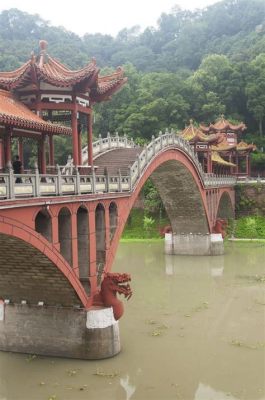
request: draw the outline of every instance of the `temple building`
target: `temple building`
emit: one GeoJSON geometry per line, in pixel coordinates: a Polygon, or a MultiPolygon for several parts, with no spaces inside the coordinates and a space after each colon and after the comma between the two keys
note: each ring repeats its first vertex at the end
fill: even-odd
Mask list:
{"type": "Polygon", "coordinates": [[[53,139],[54,135],[70,135],[72,139],[72,146],[73,164],[77,166],[82,165],[82,152],[81,131],[86,131],[88,154],[88,166],[93,167],[92,138],[93,104],[108,100],[128,80],[124,76],[122,68],[118,67],[115,72],[107,76],[99,76],[100,71],[94,59],[82,69],[73,71],[47,54],[47,41],[40,40],[40,53],[36,57],[33,53],[29,60],[16,70],[9,72],[0,72],[0,171],[10,164],[12,156],[11,151],[13,137],[18,139],[18,154],[23,163],[23,141],[29,138],[36,140],[38,145],[38,164],[41,173],[46,173],[47,166],[46,155],[46,144],[48,140],[48,163],[51,167],[55,165],[54,156],[54,144],[53,139]]]}
{"type": "Polygon", "coordinates": [[[250,176],[251,172],[250,159],[250,153],[256,149],[255,144],[248,144],[243,141],[239,141],[243,132],[246,128],[245,124],[242,123],[235,125],[224,119],[224,115],[213,124],[211,124],[207,127],[201,124],[198,128],[194,126],[192,120],[191,120],[189,125],[180,134],[180,136],[187,140],[194,148],[203,167],[204,172],[210,173],[235,175],[238,176],[250,176]]]}

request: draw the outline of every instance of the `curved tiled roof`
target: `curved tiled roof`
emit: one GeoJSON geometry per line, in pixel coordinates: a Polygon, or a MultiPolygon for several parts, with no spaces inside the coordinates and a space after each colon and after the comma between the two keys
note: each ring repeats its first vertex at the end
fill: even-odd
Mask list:
{"type": "Polygon", "coordinates": [[[14,127],[19,128],[23,128],[31,130],[36,130],[41,132],[57,134],[64,134],[71,135],[71,129],[69,128],[47,122],[43,120],[15,98],[10,92],[4,90],[0,90],[0,123],[14,127]]]}
{"type": "Polygon", "coordinates": [[[256,150],[256,145],[252,144],[248,144],[245,142],[241,141],[241,142],[237,144],[237,151],[252,151],[256,150]]]}
{"type": "Polygon", "coordinates": [[[245,124],[241,122],[240,124],[236,125],[234,125],[227,120],[225,120],[223,115],[222,115],[219,120],[216,121],[215,124],[210,124],[209,127],[203,126],[205,125],[200,125],[201,130],[206,133],[214,131],[216,132],[220,131],[219,132],[227,131],[227,130],[235,132],[240,132],[246,129],[246,125],[245,124]]]}
{"type": "Polygon", "coordinates": [[[11,72],[0,72],[0,89],[4,89],[8,90],[22,88],[31,83],[36,84],[43,81],[57,87],[68,87],[77,86],[79,91],[84,92],[91,91],[91,100],[96,102],[104,100],[119,89],[127,80],[123,75],[123,71],[120,67],[113,73],[107,76],[98,76],[99,70],[94,59],[82,69],[76,70],[71,70],[54,58],[47,54],[47,42],[42,40],[40,43],[40,55],[36,58],[33,54],[29,61],[16,70],[11,72]]]}
{"type": "Polygon", "coordinates": [[[225,160],[220,156],[218,152],[214,151],[212,153],[212,162],[214,162],[218,164],[232,167],[236,167],[236,164],[229,162],[225,160]]]}
{"type": "Polygon", "coordinates": [[[221,134],[214,134],[208,135],[204,134],[201,130],[193,125],[193,121],[191,119],[190,121],[190,125],[187,126],[180,134],[181,137],[186,140],[190,142],[200,142],[211,143],[218,142],[219,136],[221,134]]]}

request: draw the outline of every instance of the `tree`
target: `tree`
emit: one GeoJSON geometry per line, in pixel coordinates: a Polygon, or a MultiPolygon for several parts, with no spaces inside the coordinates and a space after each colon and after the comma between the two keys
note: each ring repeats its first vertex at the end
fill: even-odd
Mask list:
{"type": "Polygon", "coordinates": [[[247,106],[250,112],[253,113],[254,117],[258,123],[260,137],[263,133],[263,121],[265,114],[265,53],[263,53],[258,56],[251,62],[249,66],[249,70],[248,79],[246,87],[247,102],[247,106]]]}

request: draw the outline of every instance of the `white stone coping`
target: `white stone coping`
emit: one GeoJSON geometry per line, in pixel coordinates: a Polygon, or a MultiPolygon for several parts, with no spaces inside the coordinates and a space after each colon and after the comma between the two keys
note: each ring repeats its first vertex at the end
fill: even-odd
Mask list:
{"type": "Polygon", "coordinates": [[[106,328],[118,323],[119,322],[115,320],[112,307],[107,307],[109,308],[95,308],[88,311],[87,310],[87,314],[86,327],[89,329],[101,329],[106,328]]]}

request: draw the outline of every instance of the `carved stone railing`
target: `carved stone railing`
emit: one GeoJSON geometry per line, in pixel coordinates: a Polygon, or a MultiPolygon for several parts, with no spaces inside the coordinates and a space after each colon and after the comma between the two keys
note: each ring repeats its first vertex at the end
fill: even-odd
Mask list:
{"type": "MultiPolygon", "coordinates": [[[[97,141],[93,142],[93,158],[96,158],[98,155],[108,151],[112,149],[121,148],[133,148],[136,146],[133,140],[134,139],[129,139],[126,135],[122,136],[119,136],[118,132],[116,132],[115,136],[111,136],[108,132],[107,137],[103,138],[99,134],[99,138],[97,141]]],[[[82,158],[83,164],[87,163],[88,158],[87,147],[87,146],[82,149],[82,158]]]]}
{"type": "Polygon", "coordinates": [[[145,170],[152,161],[153,157],[154,159],[158,153],[171,147],[177,148],[187,154],[192,161],[205,187],[211,187],[233,185],[236,183],[236,178],[231,176],[217,176],[213,174],[208,174],[204,172],[200,163],[198,157],[193,148],[186,140],[181,137],[176,135],[173,130],[169,133],[167,130],[163,135],[161,131],[156,139],[153,135],[152,140],[144,149],[138,156],[135,162],[130,168],[130,177],[132,189],[140,178],[145,170]]]}
{"type": "MultiPolygon", "coordinates": [[[[65,167],[57,166],[54,174],[39,174],[37,167],[33,173],[14,175],[12,168],[10,167],[8,173],[0,174],[0,199],[9,199],[29,197],[56,196],[62,195],[106,193],[119,193],[132,191],[145,171],[159,153],[171,148],[178,149],[186,154],[192,162],[205,188],[223,186],[233,186],[236,182],[236,178],[229,176],[217,176],[213,174],[207,174],[203,172],[202,167],[195,152],[189,143],[173,132],[166,131],[163,135],[161,131],[156,139],[153,135],[151,141],[138,156],[133,165],[128,168],[128,175],[124,176],[119,173],[113,176],[107,173],[104,175],[97,175],[94,168],[88,169],[89,173],[85,174],[83,165],[76,167],[71,165],[66,174],[62,173],[65,167]]],[[[121,141],[117,134],[115,142],[110,140],[109,149],[116,147],[124,147],[128,145],[125,140],[121,141]]],[[[107,151],[101,143],[96,145],[103,151],[107,151]]],[[[129,146],[133,147],[133,142],[130,142],[129,146]]],[[[101,140],[106,144],[105,139],[101,140]]]]}

